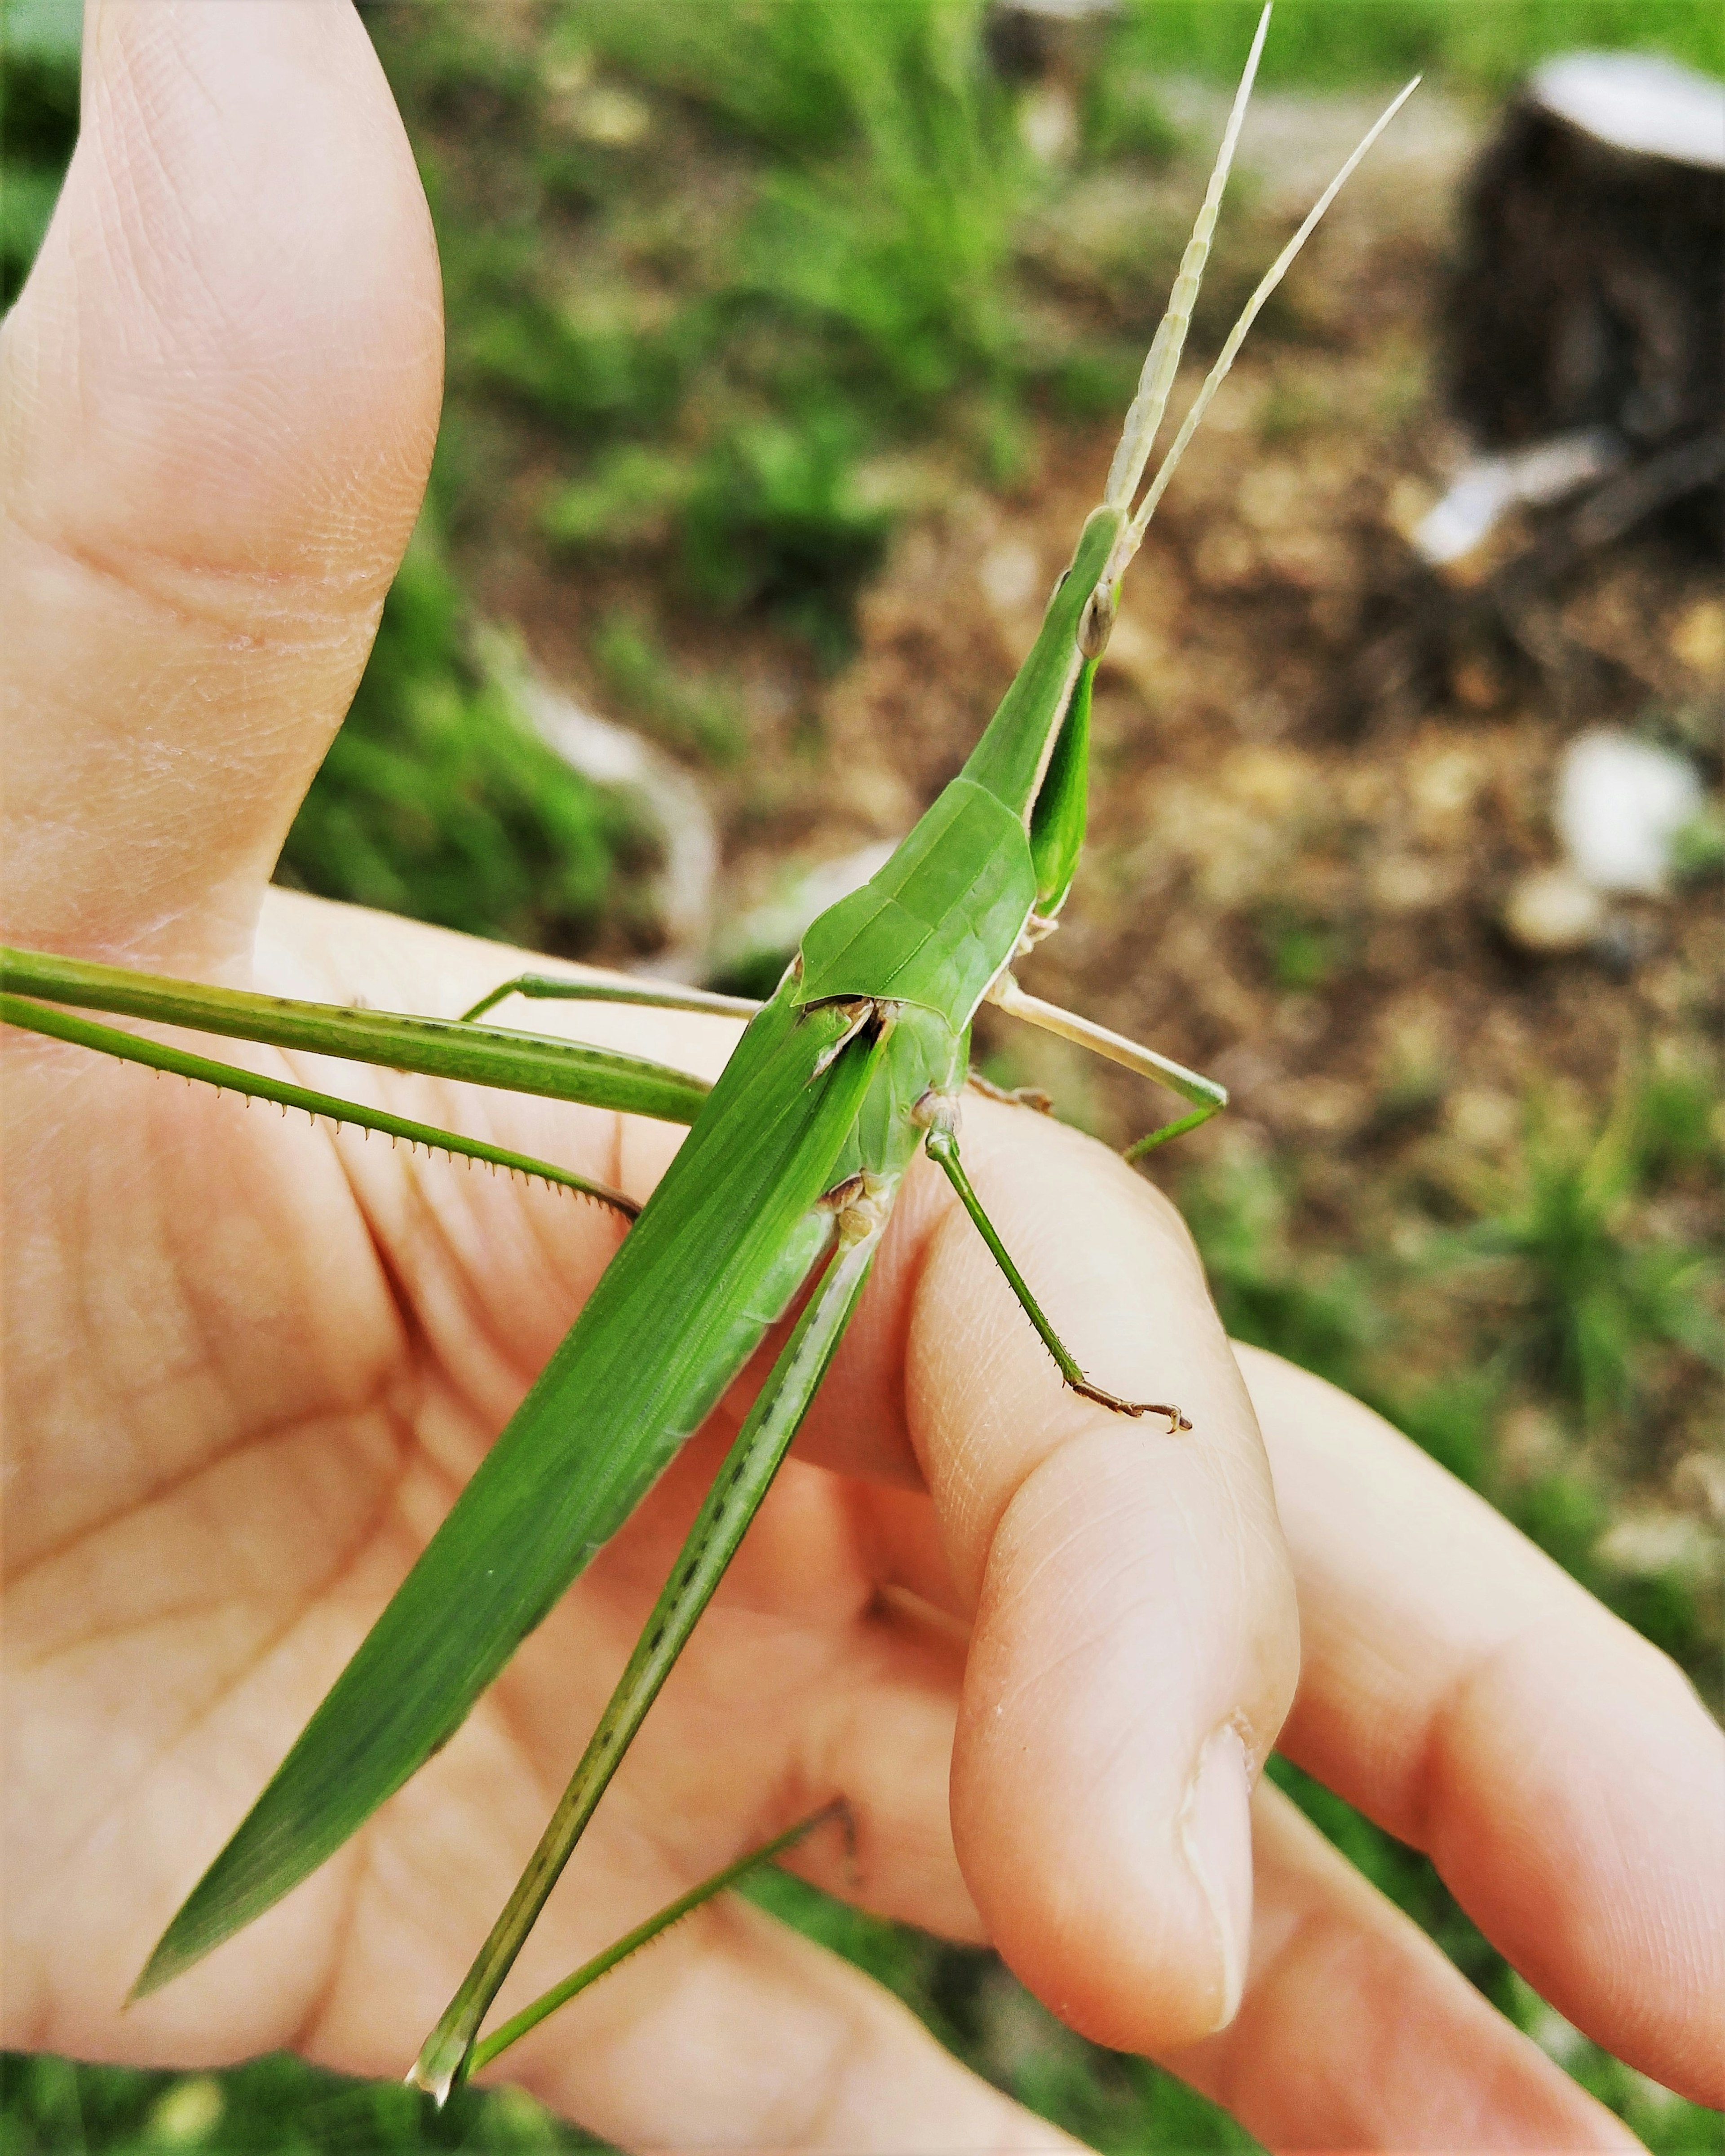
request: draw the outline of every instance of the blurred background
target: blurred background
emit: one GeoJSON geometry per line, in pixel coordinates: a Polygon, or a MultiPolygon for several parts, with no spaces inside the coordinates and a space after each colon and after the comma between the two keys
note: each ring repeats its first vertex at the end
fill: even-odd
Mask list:
{"type": "MultiPolygon", "coordinates": [[[[1230,1326],[1363,1394],[1685,1666],[1717,1712],[1722,1678],[1721,993],[1725,594],[1720,586],[1725,16],[1692,0],[1281,0],[1192,344],[1207,359],[1264,264],[1397,80],[1428,78],[1270,307],[1151,531],[1098,684],[1091,842],[1064,929],[1025,968],[1025,984],[1224,1079],[1235,1105],[1155,1167],[1194,1223],[1230,1326]]],[[[364,13],[407,119],[438,225],[448,300],[450,383],[431,494],[350,716],[289,839],[280,880],[502,939],[745,991],[769,986],[809,916],[871,870],[961,761],[1015,668],[1100,481],[1209,164],[1255,11],[1232,0],[427,0],[364,13]]],[[[0,2101],[0,2150],[532,2148],[591,2146],[520,2096],[465,2097],[434,2120],[404,2088],[347,2084],[275,2059],[216,2078],[8,2059],[0,2101]]],[[[1069,2035],[987,1957],[856,1915],[774,1875],[757,1898],[872,1970],[982,2072],[1104,2150],[1248,2149],[1251,2140],[1168,2077],[1069,2035]]],[[[1429,1865],[1279,1761],[1276,1777],[1490,1996],[1661,2152],[1725,2150],[1725,2126],[1604,2056],[1535,1998],[1457,1911],[1429,1865]]],[[[8,301],[28,270],[76,133],[79,13],[55,0],[8,0],[0,259],[8,301]]],[[[1076,1051],[1003,1024],[978,1040],[988,1075],[1047,1087],[1063,1114],[1118,1144],[1156,1119],[1158,1103],[1076,1051]]]]}

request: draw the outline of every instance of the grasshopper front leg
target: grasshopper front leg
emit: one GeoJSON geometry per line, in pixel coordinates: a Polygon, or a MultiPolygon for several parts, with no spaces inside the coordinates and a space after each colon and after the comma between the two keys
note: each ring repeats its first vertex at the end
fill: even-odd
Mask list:
{"type": "Polygon", "coordinates": [[[502,1027],[480,1028],[459,1021],[334,1005],[151,975],[51,953],[0,946],[0,991],[40,1002],[137,1017],[152,1022],[453,1080],[686,1123],[694,1122],[711,1089],[703,1081],[650,1060],[502,1027]]]}
{"type": "Polygon", "coordinates": [[[1193,1425],[1179,1408],[1170,1404],[1129,1401],[1092,1383],[1041,1309],[978,1199],[961,1161],[957,1135],[957,1096],[932,1091],[917,1104],[912,1116],[927,1133],[924,1149],[947,1177],[1029,1319],[1054,1359],[1065,1383],[1076,1393],[1114,1411],[1135,1419],[1147,1414],[1166,1416],[1171,1435],[1190,1430],[1193,1425]]]}

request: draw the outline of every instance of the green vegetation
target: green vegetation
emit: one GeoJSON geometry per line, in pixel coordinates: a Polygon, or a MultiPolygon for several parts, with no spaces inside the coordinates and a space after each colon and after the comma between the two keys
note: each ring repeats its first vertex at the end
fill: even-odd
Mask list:
{"type": "Polygon", "coordinates": [[[1289,1178],[1279,1164],[1255,1151],[1224,1158],[1214,1167],[1189,1173],[1181,1187],[1182,1208],[1203,1252],[1214,1296],[1231,1336],[1281,1354],[1341,1385],[1352,1386],[1360,1376],[1375,1313],[1363,1281],[1350,1270],[1314,1267],[1295,1250],[1291,1234],[1289,1178]]]}
{"type": "Polygon", "coordinates": [[[883,554],[888,519],[859,499],[848,427],[816,416],[796,428],[764,418],[730,429],[701,462],[685,501],[685,548],[689,581],[700,597],[732,612],[752,605],[769,608],[785,625],[801,629],[824,655],[837,660],[849,641],[849,607],[856,588],[883,554]]]}
{"type": "Polygon", "coordinates": [[[468,2151],[470,2156],[511,2156],[593,2149],[603,2145],[553,2118],[521,2091],[457,2092],[441,2116],[419,2093],[396,2082],[361,2082],[318,2071],[285,2056],[260,2059],[218,2075],[141,2072],[120,2067],[76,2066],[50,2055],[0,2058],[0,2147],[13,2156],[151,2156],[203,2150],[213,2156],[392,2156],[392,2152],[468,2151]]]}
{"type": "Polygon", "coordinates": [[[77,132],[81,9],[74,0],[8,0],[0,25],[0,307],[10,306],[33,261],[53,210],[77,132]]]}
{"type": "Polygon", "coordinates": [[[634,614],[620,610],[601,619],[592,639],[593,656],[606,683],[624,712],[638,719],[670,746],[694,752],[714,764],[732,765],[741,760],[747,748],[742,719],[735,696],[721,683],[691,676],[672,662],[650,625],[634,614]]]}
{"type": "Polygon", "coordinates": [[[805,639],[828,665],[846,654],[855,592],[880,560],[891,513],[861,482],[864,466],[883,449],[951,426],[955,398],[986,457],[1021,376],[1009,304],[1015,219],[1026,203],[1028,171],[1005,92],[985,65],[976,8],[929,0],[837,11],[819,0],[690,8],[629,0],[557,13],[537,51],[502,50],[485,17],[445,10],[429,29],[419,9],[377,18],[379,44],[405,100],[429,122],[421,145],[449,285],[453,401],[504,405],[506,459],[532,423],[560,475],[542,488],[537,529],[562,561],[640,562],[710,615],[765,617],[805,639]],[[482,96],[507,146],[474,173],[465,136],[482,96]]]}
{"type": "Polygon", "coordinates": [[[624,808],[570,769],[535,733],[504,682],[485,676],[465,650],[465,609],[427,521],[423,521],[387,601],[371,659],[345,721],[290,831],[277,875],[315,892],[535,947],[569,950],[586,943],[610,896],[615,864],[634,835],[624,808]]]}
{"type": "Polygon", "coordinates": [[[1332,980],[1343,958],[1343,939],[1331,923],[1309,918],[1281,904],[1265,908],[1258,923],[1260,938],[1273,978],[1280,988],[1293,993],[1311,993],[1322,989],[1332,980]]]}
{"type": "Polygon", "coordinates": [[[1717,1373],[1725,1368],[1725,1249],[1719,1203],[1725,1161],[1713,1110],[1718,1091],[1707,1070],[1677,1063],[1634,1073],[1597,1124],[1572,1102],[1535,1101],[1524,1140],[1505,1169],[1480,1180],[1466,1225],[1435,1231],[1417,1258],[1315,1256],[1297,1235],[1298,1175],[1284,1161],[1248,1150],[1188,1174],[1180,1193],[1230,1332],[1321,1373],[1370,1403],[1450,1469],[1497,1504],[1555,1559],[1678,1661],[1715,1705],[1725,1696],[1716,1543],[1701,1528],[1638,1539],[1614,1534],[1613,1485],[1647,1473],[1646,1430],[1689,1428],[1703,1448],[1717,1419],[1717,1373]],[[1532,1461],[1507,1460],[1499,1434],[1516,1418],[1543,1437],[1532,1461]],[[1443,1376],[1414,1375],[1430,1363],[1435,1339],[1443,1376]]]}
{"type": "MultiPolygon", "coordinates": [[[[880,563],[896,517],[929,491],[917,455],[996,485],[1023,470],[1032,413],[1081,418],[1115,408],[1128,388],[1178,234],[1142,221],[1078,249],[1059,236],[1062,203],[1100,163],[1163,163],[1180,145],[1155,86],[1158,73],[1232,79],[1255,10],[1250,0],[1139,0],[1087,44],[1076,162],[1040,158],[1026,146],[1021,84],[992,62],[983,0],[886,0],[854,9],[818,0],[583,0],[533,11],[378,7],[368,17],[413,131],[439,232],[451,321],[449,393],[437,495],[450,561],[496,542],[501,497],[527,506],[523,545],[548,576],[663,590],[690,624],[773,624],[831,668],[850,649],[856,594],[880,563]]],[[[457,582],[444,582],[445,629],[431,629],[433,570],[411,557],[349,724],[290,842],[285,872],[312,887],[566,951],[584,947],[629,864],[630,834],[618,810],[527,747],[521,725],[464,662],[457,582]]],[[[1725,69],[1725,38],[1715,11],[1687,0],[1283,1],[1264,66],[1266,84],[1345,85],[1424,68],[1451,82],[1496,89],[1542,52],[1578,41],[1655,46],[1725,69]]],[[[38,245],[76,128],[78,11],[69,0],[10,0],[7,13],[0,270],[9,298],[38,245]]],[[[724,765],[747,750],[746,729],[721,693],[678,682],[674,649],[652,687],[626,652],[609,599],[579,627],[594,680],[675,750],[724,765]]],[[[1321,932],[1269,926],[1289,985],[1305,985],[1332,962],[1321,932]]],[[[1235,294],[1224,247],[1209,303],[1220,317],[1235,294]]]]}
{"type": "Polygon", "coordinates": [[[1716,1368],[1725,1368],[1725,1330],[1716,1312],[1721,1279],[1716,1255],[1648,1228],[1645,1203],[1665,1177],[1706,1164],[1712,1151],[1707,1120],[1714,1090],[1695,1073],[1675,1070],[1622,1086],[1610,1115],[1599,1129],[1545,1101],[1530,1111],[1527,1140],[1498,1206],[1469,1239],[1474,1250],[1512,1268],[1517,1307],[1502,1351],[1512,1368],[1558,1398],[1588,1435],[1623,1423],[1641,1400],[1644,1367],[1661,1348],[1676,1347],[1716,1368]]]}

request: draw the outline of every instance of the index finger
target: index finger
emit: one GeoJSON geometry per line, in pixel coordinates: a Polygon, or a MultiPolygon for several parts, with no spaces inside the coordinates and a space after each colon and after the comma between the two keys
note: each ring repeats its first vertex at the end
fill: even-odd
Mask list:
{"type": "Polygon", "coordinates": [[[829,1457],[840,1436],[892,1421],[891,1392],[933,1499],[959,1609],[974,1616],[952,1771],[952,1824],[962,1870],[995,1943],[1017,1974],[1068,2022],[1097,2041],[1137,2051],[1194,2039],[1224,2022],[1238,2003],[1250,1922],[1250,1789],[1290,1705],[1299,1655],[1292,1584],[1254,1415],[1183,1225],[1153,1188],[1091,1140],[1025,1112],[976,1100],[965,1103],[964,1154],[981,1200],[1056,1330],[1094,1380],[1117,1394],[1178,1403],[1194,1428],[1175,1437],[1156,1419],[1127,1419],[1068,1391],[975,1229],[932,1173],[909,1178],[900,1220],[850,1356],[812,1420],[829,1457]]]}

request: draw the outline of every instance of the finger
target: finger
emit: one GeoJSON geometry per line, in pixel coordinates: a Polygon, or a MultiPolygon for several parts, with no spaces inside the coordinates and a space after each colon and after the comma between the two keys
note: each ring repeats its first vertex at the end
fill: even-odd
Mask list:
{"type": "Polygon", "coordinates": [[[1266,1473],[1250,1409],[1183,1230],[1154,1191],[1098,1147],[1044,1120],[983,1103],[967,1111],[964,1143],[975,1187],[1055,1326],[1097,1381],[1126,1395],[1178,1402],[1194,1429],[1173,1438],[1157,1418],[1127,1420],[1068,1392],[972,1225],[933,1178],[912,1178],[852,1355],[841,1356],[814,1418],[817,1443],[886,1460],[895,1376],[963,1606],[976,1612],[952,1763],[952,1815],[963,1872],[995,1943],[1017,1973],[1065,2019],[1096,2040],[1130,2050],[1195,2039],[1227,2018],[1242,1975],[1250,1912],[1248,1788],[1286,1711],[1298,1653],[1293,1601],[1266,1473]]]}
{"type": "Polygon", "coordinates": [[[1725,1740],[1673,1664],[1605,1610],[1485,1504],[1363,1406],[1271,1356],[1241,1351],[1263,1422],[1300,1584],[1306,1673],[1282,1748],[1389,1830],[1429,1851],[1468,1914],[1538,1990],[1597,2041],[1680,2092],[1717,2107],[1725,2101],[1725,1740]]]}
{"type": "Polygon", "coordinates": [[[1638,2148],[1635,2137],[1491,2007],[1422,1932],[1348,1866],[1277,1789],[1263,1783],[1254,1796],[1255,1921],[1250,1968],[1240,2012],[1227,2030],[1193,2048],[1161,2054],[1161,2061],[1220,2105],[1271,2148],[1536,2151],[1638,2148]]]}
{"type": "Polygon", "coordinates": [[[217,964],[244,947],[256,902],[304,788],[348,701],[424,488],[440,395],[441,323],[434,247],[412,157],[367,37],[347,0],[257,0],[243,8],[105,0],[90,14],[81,136],[55,217],[0,350],[9,475],[1,584],[8,598],[9,732],[6,809],[12,933],[21,941],[217,964]]]}

